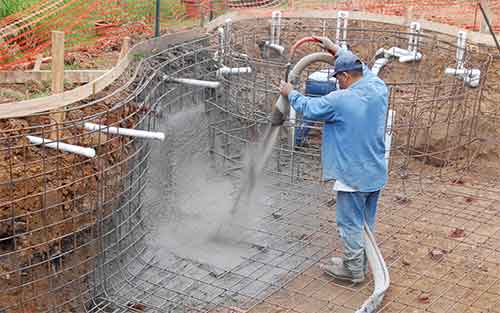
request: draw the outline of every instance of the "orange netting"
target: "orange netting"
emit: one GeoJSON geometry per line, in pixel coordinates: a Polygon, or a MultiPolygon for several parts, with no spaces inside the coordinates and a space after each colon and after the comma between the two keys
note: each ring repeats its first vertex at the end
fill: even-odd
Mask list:
{"type": "Polygon", "coordinates": [[[95,47],[102,48],[111,39],[119,39],[134,32],[151,32],[152,18],[154,11],[154,2],[138,0],[44,0],[22,12],[5,18],[0,21],[0,69],[11,68],[18,65],[32,62],[38,53],[48,57],[52,30],[65,31],[65,46],[68,51],[84,48],[95,47]]]}
{"type": "MultiPolygon", "coordinates": [[[[65,32],[65,42],[67,51],[99,49],[120,41],[124,37],[135,33],[152,34],[154,24],[155,0],[42,0],[24,11],[0,20],[0,69],[5,69],[32,64],[37,54],[49,57],[50,36],[51,30],[60,30],[65,32]]],[[[470,30],[479,30],[482,18],[478,6],[478,0],[302,0],[161,0],[161,22],[163,27],[199,25],[202,18],[206,20],[224,13],[228,10],[252,8],[309,9],[362,11],[386,15],[403,16],[413,19],[423,19],[453,25],[470,30]]],[[[492,24],[494,31],[500,31],[500,0],[482,1],[487,3],[492,24]]]]}

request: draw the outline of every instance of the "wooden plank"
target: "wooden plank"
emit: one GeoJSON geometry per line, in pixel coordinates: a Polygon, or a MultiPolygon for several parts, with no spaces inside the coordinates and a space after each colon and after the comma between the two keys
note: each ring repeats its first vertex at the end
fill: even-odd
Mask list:
{"type": "Polygon", "coordinates": [[[130,45],[130,37],[125,37],[123,40],[119,56],[118,61],[119,61],[126,57],[129,51],[130,45]]]}
{"type": "Polygon", "coordinates": [[[188,31],[172,34],[167,34],[160,37],[147,40],[137,44],[132,48],[126,58],[122,60],[113,68],[95,80],[87,84],[60,94],[53,95],[46,97],[15,102],[0,104],[0,118],[11,118],[27,116],[60,108],[84,99],[95,93],[99,92],[115,81],[125,70],[136,55],[141,54],[146,56],[154,53],[154,51],[160,51],[166,49],[166,47],[204,36],[205,31],[200,31],[200,29],[196,29],[188,31]]]}
{"type": "MultiPolygon", "coordinates": [[[[40,70],[43,59],[43,58],[42,54],[37,54],[33,70],[35,71],[39,71],[40,70]]],[[[0,81],[4,81],[2,80],[0,79],[0,81]]]]}
{"type": "Polygon", "coordinates": [[[51,47],[52,53],[52,65],[51,69],[52,73],[52,94],[58,94],[64,92],[64,32],[56,31],[52,31],[52,43],[51,47]]]}
{"type": "MultiPolygon", "coordinates": [[[[0,71],[0,82],[10,84],[23,84],[29,81],[48,81],[52,79],[52,71],[48,70],[35,70],[31,71],[0,71]]],[[[64,70],[64,76],[65,80],[75,83],[82,84],[87,83],[96,79],[104,74],[110,70],[64,70]]]]}
{"type": "MultiPolygon", "coordinates": [[[[52,62],[51,66],[52,76],[52,94],[56,94],[55,95],[64,93],[64,32],[56,31],[52,31],[51,37],[52,41],[51,44],[52,62]]],[[[64,122],[65,116],[65,111],[57,111],[50,116],[57,122],[56,131],[50,133],[49,138],[56,141],[60,137],[57,131],[60,125],[64,122]]]]}

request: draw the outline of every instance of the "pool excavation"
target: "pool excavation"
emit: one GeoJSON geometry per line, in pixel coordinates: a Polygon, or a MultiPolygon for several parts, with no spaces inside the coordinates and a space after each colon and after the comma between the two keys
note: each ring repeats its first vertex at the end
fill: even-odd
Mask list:
{"type": "Polygon", "coordinates": [[[170,34],[135,45],[130,51],[126,67],[113,83],[89,98],[59,107],[15,107],[0,112],[0,195],[2,199],[0,211],[0,312],[247,312],[251,313],[396,312],[496,312],[500,303],[500,213],[499,208],[497,123],[500,60],[492,48],[468,38],[467,32],[445,33],[415,20],[402,23],[384,17],[344,11],[332,13],[261,11],[258,15],[231,13],[217,18],[201,29],[170,34]],[[279,80],[288,79],[297,89],[311,96],[320,96],[338,88],[330,74],[335,60],[310,36],[324,36],[356,53],[389,86],[389,111],[384,134],[390,181],[381,196],[375,232],[365,231],[370,270],[367,283],[344,285],[324,275],[318,265],[343,251],[335,222],[334,182],[322,182],[321,155],[322,123],[305,120],[279,97],[279,80]],[[270,127],[271,111],[278,109],[287,114],[282,127],[270,127]],[[64,114],[64,123],[54,123],[54,113],[64,114]]]}

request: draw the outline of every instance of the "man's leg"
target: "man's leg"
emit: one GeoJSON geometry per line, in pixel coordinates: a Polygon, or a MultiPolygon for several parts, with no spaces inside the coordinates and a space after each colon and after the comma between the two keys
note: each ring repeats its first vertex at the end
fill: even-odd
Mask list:
{"type": "Polygon", "coordinates": [[[350,280],[354,282],[360,282],[364,280],[365,274],[364,270],[365,258],[365,251],[364,232],[363,228],[365,219],[365,209],[368,193],[358,192],[342,192],[337,192],[336,215],[337,228],[344,247],[344,256],[341,265],[334,261],[330,268],[324,267],[325,271],[335,277],[342,279],[350,280]]]}

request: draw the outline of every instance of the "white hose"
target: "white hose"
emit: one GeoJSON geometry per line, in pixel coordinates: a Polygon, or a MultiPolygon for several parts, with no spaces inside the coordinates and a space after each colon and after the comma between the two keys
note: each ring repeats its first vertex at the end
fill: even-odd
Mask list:
{"type": "Polygon", "coordinates": [[[91,131],[97,131],[105,133],[134,137],[152,139],[156,139],[162,141],[165,139],[165,134],[161,132],[156,132],[141,130],[125,128],[121,128],[104,125],[97,124],[86,122],[84,124],[84,128],[91,131]]]}
{"type": "Polygon", "coordinates": [[[365,249],[368,261],[374,277],[374,290],[372,294],[355,313],[371,313],[376,312],[378,306],[382,303],[384,296],[390,285],[390,278],[387,266],[372,234],[367,224],[364,224],[364,236],[366,245],[365,249]]]}
{"type": "MultiPolygon", "coordinates": [[[[335,64],[335,58],[331,54],[323,52],[318,52],[307,55],[297,62],[288,75],[289,81],[292,85],[296,85],[301,74],[306,67],[316,62],[320,62],[327,63],[333,65],[335,64]]],[[[289,99],[280,95],[275,105],[283,114],[287,114],[290,109],[289,99]]]]}
{"type": "Polygon", "coordinates": [[[27,138],[31,141],[30,142],[36,145],[43,145],[48,148],[59,150],[72,153],[81,155],[92,158],[96,156],[95,150],[91,148],[87,148],[75,145],[69,144],[64,143],[43,138],[34,136],[29,136],[28,134],[27,138]]]}

